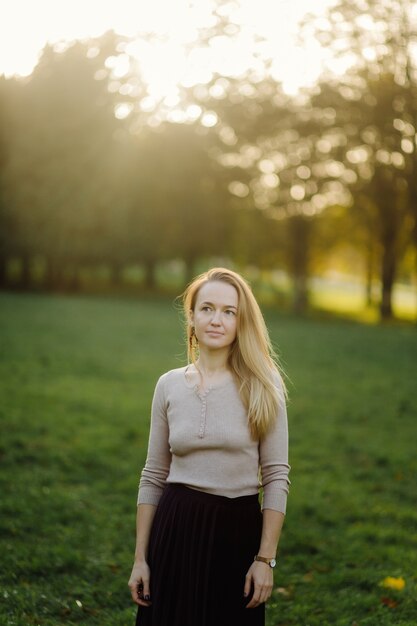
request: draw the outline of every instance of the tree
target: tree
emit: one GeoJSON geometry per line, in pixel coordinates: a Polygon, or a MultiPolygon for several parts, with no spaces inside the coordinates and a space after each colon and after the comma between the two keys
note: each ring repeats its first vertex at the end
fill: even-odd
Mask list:
{"type": "MultiPolygon", "coordinates": [[[[275,248],[279,247],[281,254],[273,256],[288,270],[294,285],[294,310],[300,312],[306,308],[308,302],[307,283],[309,268],[309,249],[312,238],[310,232],[314,225],[312,205],[306,201],[318,190],[312,185],[294,187],[295,171],[310,154],[309,137],[304,137],[298,127],[306,124],[301,114],[303,101],[298,102],[283,93],[281,86],[274,80],[267,77],[255,77],[252,71],[248,70],[247,75],[238,79],[226,79],[216,76],[207,90],[216,93],[216,88],[224,90],[224,98],[218,99],[206,96],[202,104],[208,109],[215,112],[219,119],[216,131],[220,141],[217,154],[218,161],[235,176],[229,189],[239,197],[247,197],[247,202],[270,219],[269,234],[274,233],[276,237],[275,248]]],[[[265,240],[266,250],[272,244],[269,235],[265,240]]]]}
{"type": "MultiPolygon", "coordinates": [[[[103,61],[96,57],[89,58],[89,44],[77,43],[60,53],[47,46],[38,65],[21,87],[10,157],[6,170],[8,180],[7,201],[17,226],[14,236],[16,249],[23,262],[24,283],[28,281],[30,260],[36,255],[42,257],[46,266],[47,283],[52,287],[62,284],[64,272],[71,271],[74,280],[80,262],[96,261],[101,255],[104,238],[100,237],[101,212],[109,197],[108,183],[111,160],[113,134],[117,129],[117,121],[114,116],[114,103],[104,84],[94,78],[103,61]]],[[[110,38],[104,37],[103,42],[105,49],[110,46],[110,38]]]]}
{"type": "MultiPolygon", "coordinates": [[[[380,311],[383,318],[392,317],[392,292],[397,266],[406,245],[412,218],[416,237],[417,209],[416,179],[417,169],[415,138],[417,123],[417,69],[412,50],[416,40],[416,28],[413,24],[413,3],[408,0],[388,0],[382,4],[369,0],[340,0],[328,10],[327,19],[319,23],[312,17],[306,19],[303,34],[307,30],[313,31],[321,42],[334,52],[333,65],[343,63],[347,69],[342,77],[335,77],[330,70],[325,76],[330,89],[344,100],[349,117],[344,124],[348,139],[345,153],[347,159],[359,175],[358,185],[352,187],[356,202],[364,212],[370,209],[370,217],[364,219],[373,229],[376,215],[380,257],[380,274],[382,289],[380,311]]],[[[324,89],[321,97],[316,99],[316,106],[329,107],[328,90],[324,89]]],[[[340,122],[340,108],[335,108],[340,122]]]]}
{"type": "Polygon", "coordinates": [[[16,217],[13,213],[7,199],[7,167],[9,162],[14,129],[15,129],[15,113],[19,96],[19,84],[13,80],[7,80],[2,76],[0,76],[0,288],[7,286],[7,266],[9,258],[16,252],[15,246],[16,242],[16,230],[17,228],[16,217]]]}

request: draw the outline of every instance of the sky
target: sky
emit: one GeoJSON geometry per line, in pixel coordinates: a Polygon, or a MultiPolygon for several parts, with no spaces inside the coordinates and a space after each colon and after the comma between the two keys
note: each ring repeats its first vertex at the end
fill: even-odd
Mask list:
{"type": "Polygon", "coordinates": [[[211,0],[119,0],[111,2],[104,0],[15,0],[2,3],[0,11],[0,72],[8,76],[15,74],[23,76],[31,73],[45,44],[99,36],[110,28],[123,35],[134,36],[141,32],[153,32],[158,38],[151,47],[138,40],[137,52],[140,57],[142,70],[156,97],[173,95],[177,82],[197,82],[214,69],[237,75],[248,63],[254,62],[250,52],[254,36],[259,34],[265,38],[263,52],[273,59],[272,74],[281,81],[287,93],[296,93],[298,87],[314,83],[327,53],[311,38],[300,47],[296,42],[299,21],[308,10],[314,9],[317,14],[323,12],[332,0],[258,0],[224,1],[221,5],[242,28],[238,38],[229,37],[219,38],[208,51],[194,50],[191,58],[186,52],[185,45],[195,40],[198,28],[211,20],[211,0]]]}

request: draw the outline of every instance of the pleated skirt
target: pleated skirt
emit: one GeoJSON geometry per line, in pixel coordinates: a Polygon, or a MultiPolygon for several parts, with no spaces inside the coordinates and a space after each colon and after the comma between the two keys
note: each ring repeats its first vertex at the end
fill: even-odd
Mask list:
{"type": "Polygon", "coordinates": [[[148,564],[150,568],[150,589],[152,606],[146,607],[139,606],[135,626],[265,626],[265,603],[255,608],[246,609],[253,592],[253,588],[247,598],[243,596],[246,574],[259,547],[262,530],[262,514],[257,495],[229,498],[205,493],[177,484],[167,484],[158,505],[151,529],[148,552],[148,564]]]}

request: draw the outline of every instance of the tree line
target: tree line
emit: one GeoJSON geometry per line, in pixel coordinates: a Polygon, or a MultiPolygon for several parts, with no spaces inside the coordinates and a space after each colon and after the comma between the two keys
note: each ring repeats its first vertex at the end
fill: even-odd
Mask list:
{"type": "MultiPolygon", "coordinates": [[[[47,46],[33,73],[26,80],[0,77],[0,286],[10,286],[10,263],[19,260],[19,287],[29,289],[36,279],[45,289],[76,288],[82,269],[106,265],[115,284],[122,279],[124,267],[142,265],[147,286],[154,286],[157,263],[175,258],[185,261],[186,280],[193,275],[196,262],[208,257],[226,257],[238,263],[284,269],[292,279],[295,310],[302,311],[308,304],[308,277],[322,266],[331,251],[350,245],[364,261],[368,298],[372,299],[372,283],[377,278],[381,285],[380,309],[382,318],[392,317],[392,291],[401,264],[417,246],[417,173],[416,140],[417,114],[417,72],[411,51],[414,38],[408,1],[387,1],[382,8],[367,0],[342,0],[329,10],[327,24],[307,17],[303,29],[312,29],[325,45],[355,55],[356,62],[340,77],[328,71],[316,86],[289,97],[270,75],[249,68],[244,77],[213,75],[209,83],[182,88],[177,106],[152,101],[129,50],[129,40],[111,33],[87,42],[76,42],[61,52],[47,46]],[[117,64],[122,56],[129,69],[121,74],[117,64]],[[396,23],[398,30],[378,28],[379,24],[396,23]],[[34,266],[41,267],[41,278],[35,277],[34,266]]],[[[203,42],[223,32],[228,24],[224,19],[200,35],[203,42]]]]}

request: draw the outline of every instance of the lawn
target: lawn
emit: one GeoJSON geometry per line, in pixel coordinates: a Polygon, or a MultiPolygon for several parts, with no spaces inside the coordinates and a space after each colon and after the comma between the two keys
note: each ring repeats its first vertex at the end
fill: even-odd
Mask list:
{"type": "MultiPolygon", "coordinates": [[[[1,485],[0,522],[1,543],[0,624],[17,626],[73,624],[108,626],[132,626],[136,612],[127,585],[134,551],[136,499],[139,474],[146,455],[150,402],[156,378],[165,370],[185,364],[180,317],[171,300],[2,294],[0,300],[1,485]]],[[[376,626],[417,624],[417,488],[416,419],[417,329],[411,325],[367,326],[352,322],[296,318],[267,309],[266,318],[290,379],[289,419],[292,487],[280,547],[274,594],[267,606],[267,626],[376,626]],[[403,590],[381,586],[385,577],[393,577],[403,590]]]]}

